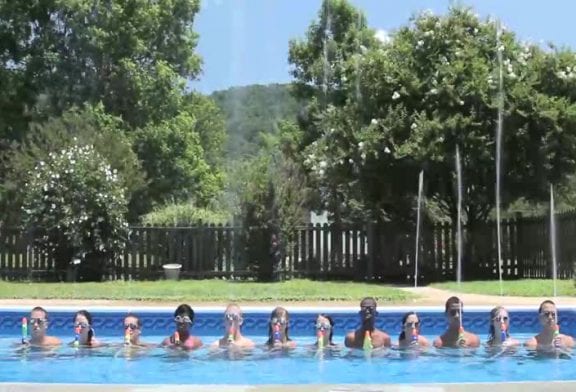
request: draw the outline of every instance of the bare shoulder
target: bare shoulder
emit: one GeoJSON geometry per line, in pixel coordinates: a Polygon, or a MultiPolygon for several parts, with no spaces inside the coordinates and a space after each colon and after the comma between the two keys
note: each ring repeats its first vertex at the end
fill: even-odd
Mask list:
{"type": "Polygon", "coordinates": [[[533,337],[529,339],[524,343],[524,346],[529,347],[536,347],[538,343],[536,337],[533,337]]]}
{"type": "Polygon", "coordinates": [[[346,347],[353,347],[355,342],[355,332],[350,332],[346,334],[345,338],[345,342],[344,342],[346,347]]]}
{"type": "Polygon", "coordinates": [[[467,332],[466,335],[467,345],[471,347],[479,347],[480,345],[480,338],[476,334],[469,332],[467,332]]]}
{"type": "Polygon", "coordinates": [[[574,347],[574,341],[573,337],[572,337],[568,335],[563,335],[562,340],[563,340],[563,344],[568,347],[574,347]]]}
{"type": "Polygon", "coordinates": [[[52,346],[56,346],[61,344],[62,343],[60,339],[56,337],[52,336],[47,336],[45,339],[45,345],[52,346]]]}
{"type": "Polygon", "coordinates": [[[441,348],[443,345],[443,341],[442,336],[438,336],[433,342],[433,346],[439,348],[441,348]]]}
{"type": "Polygon", "coordinates": [[[418,343],[420,346],[427,347],[430,345],[429,341],[423,336],[419,335],[418,338],[418,343]]]}

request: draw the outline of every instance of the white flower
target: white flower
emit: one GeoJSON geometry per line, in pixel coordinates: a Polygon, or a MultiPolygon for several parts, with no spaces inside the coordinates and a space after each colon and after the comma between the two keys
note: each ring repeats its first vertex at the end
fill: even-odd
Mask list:
{"type": "Polygon", "coordinates": [[[377,120],[373,118],[371,121],[371,125],[377,125],[378,123],[378,121],[377,120]]]}
{"type": "Polygon", "coordinates": [[[361,149],[364,147],[364,142],[359,142],[358,144],[358,148],[361,149]]]}
{"type": "Polygon", "coordinates": [[[366,158],[366,153],[362,153],[361,156],[362,160],[365,160],[366,158]]]}
{"type": "Polygon", "coordinates": [[[392,96],[392,99],[395,100],[399,98],[400,98],[400,94],[396,91],[395,91],[392,96]]]}
{"type": "Polygon", "coordinates": [[[388,154],[392,151],[387,147],[385,147],[384,150],[385,153],[388,154]]]}
{"type": "Polygon", "coordinates": [[[459,104],[460,106],[464,105],[464,101],[463,100],[459,100],[459,104]]]}
{"type": "Polygon", "coordinates": [[[430,90],[430,94],[435,95],[439,92],[438,91],[436,88],[434,88],[430,90]]]}
{"type": "Polygon", "coordinates": [[[327,164],[327,162],[325,161],[321,161],[319,164],[320,167],[322,168],[326,168],[327,164]]]}
{"type": "Polygon", "coordinates": [[[324,175],[325,171],[322,169],[321,168],[318,172],[319,175],[322,176],[324,175]]]}
{"type": "Polygon", "coordinates": [[[349,158],[348,162],[351,164],[355,163],[354,162],[352,158],[349,158]]]}
{"type": "Polygon", "coordinates": [[[417,128],[417,124],[416,123],[412,123],[411,125],[411,129],[414,130],[417,128]]]}
{"type": "Polygon", "coordinates": [[[419,40],[418,42],[417,40],[417,46],[420,47],[424,44],[424,41],[423,40],[419,40]]]}

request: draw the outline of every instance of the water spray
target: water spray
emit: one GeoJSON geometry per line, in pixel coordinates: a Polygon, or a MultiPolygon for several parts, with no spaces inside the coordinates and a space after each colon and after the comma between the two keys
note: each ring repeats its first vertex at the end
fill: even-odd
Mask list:
{"type": "Polygon", "coordinates": [[[25,317],[23,317],[21,322],[22,338],[22,344],[26,344],[27,343],[28,331],[28,325],[27,318],[25,317]]]}
{"type": "Polygon", "coordinates": [[[75,334],[74,341],[73,343],[74,347],[79,347],[80,341],[79,343],[81,329],[80,325],[76,325],[74,329],[75,334]]]}
{"type": "Polygon", "coordinates": [[[281,342],[280,325],[277,323],[273,325],[273,339],[275,343],[279,343],[281,342]]]}
{"type": "Polygon", "coordinates": [[[366,329],[363,342],[363,349],[366,351],[372,350],[373,349],[373,345],[372,340],[371,333],[368,329],[367,331],[366,329]]]}
{"type": "Polygon", "coordinates": [[[132,333],[130,328],[126,328],[125,330],[124,339],[124,345],[126,346],[130,346],[131,344],[131,337],[132,333]]]}
{"type": "Polygon", "coordinates": [[[460,325],[458,331],[458,343],[461,344],[465,342],[464,330],[463,325],[463,315],[462,302],[460,302],[460,319],[459,317],[460,325]]]}
{"type": "Polygon", "coordinates": [[[417,345],[418,343],[418,332],[416,328],[417,327],[413,327],[411,333],[411,345],[417,345]]]}

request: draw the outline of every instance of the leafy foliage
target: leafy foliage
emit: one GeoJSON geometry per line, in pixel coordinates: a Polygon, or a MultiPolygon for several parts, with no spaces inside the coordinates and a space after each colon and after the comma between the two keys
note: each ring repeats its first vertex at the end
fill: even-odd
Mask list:
{"type": "MultiPolygon", "coordinates": [[[[122,188],[126,190],[126,196],[133,205],[136,201],[133,196],[145,187],[145,179],[136,155],[132,149],[132,143],[123,131],[124,125],[120,118],[106,114],[102,106],[93,107],[87,106],[82,109],[73,108],[65,112],[61,117],[51,118],[40,124],[32,124],[30,131],[22,142],[14,145],[2,158],[2,164],[6,169],[4,173],[6,180],[0,187],[2,191],[2,204],[5,211],[4,219],[9,224],[19,224],[24,183],[29,181],[28,176],[40,161],[46,162],[52,152],[66,150],[77,145],[90,145],[118,174],[118,180],[122,188]]],[[[134,208],[130,208],[135,214],[134,208]]]]}
{"type": "Polygon", "coordinates": [[[335,0],[325,0],[320,13],[320,24],[312,22],[307,41],[291,52],[291,59],[296,68],[297,86],[304,84],[317,93],[325,89],[328,98],[324,107],[319,107],[308,125],[304,126],[303,162],[318,182],[323,199],[333,212],[337,210],[354,218],[354,211],[363,212],[376,219],[409,217],[419,170],[424,169],[427,195],[454,220],[456,213],[456,187],[455,153],[457,146],[461,151],[464,183],[464,217],[471,224],[488,217],[494,205],[495,183],[495,136],[500,98],[502,93],[504,126],[503,139],[503,206],[523,196],[536,202],[547,196],[548,183],[564,184],[576,168],[576,138],[574,95],[576,56],[570,51],[553,49],[546,51],[534,45],[521,44],[511,31],[499,31],[495,21],[480,21],[468,8],[453,7],[445,17],[423,13],[415,16],[408,25],[399,29],[389,42],[369,46],[355,57],[348,52],[348,59],[357,59],[357,66],[348,66],[344,55],[331,57],[320,50],[320,43],[346,48],[346,39],[336,40],[337,34],[323,34],[322,20],[345,20],[350,11],[334,6],[335,0]],[[318,77],[321,73],[338,81],[327,85],[318,77]],[[316,65],[327,59],[330,63],[323,71],[316,65]],[[499,86],[500,68],[502,72],[502,90],[499,86]]]}
{"type": "MultiPolygon", "coordinates": [[[[49,153],[47,161],[38,161],[33,171],[31,171],[24,189],[25,196],[23,206],[25,226],[30,229],[42,228],[44,234],[37,239],[40,246],[47,254],[55,255],[62,249],[72,250],[76,253],[100,253],[113,254],[118,252],[123,248],[127,235],[128,224],[125,219],[127,204],[118,174],[91,145],[76,145],[56,153],[49,153]]],[[[59,264],[71,261],[58,258],[59,264]]]]}
{"type": "Polygon", "coordinates": [[[229,215],[222,211],[215,211],[205,208],[199,208],[190,203],[181,203],[168,205],[158,208],[144,216],[142,220],[144,224],[155,226],[171,226],[184,227],[196,225],[200,223],[207,224],[225,224],[231,220],[229,215]]]}
{"type": "Polygon", "coordinates": [[[261,133],[278,134],[278,124],[283,121],[295,121],[301,105],[291,94],[289,85],[272,84],[270,85],[256,85],[241,87],[236,87],[212,93],[211,97],[221,109],[225,116],[228,138],[225,149],[226,155],[230,160],[234,160],[257,153],[262,144],[261,133]]]}
{"type": "Polygon", "coordinates": [[[164,204],[168,202],[189,200],[193,197],[193,202],[199,206],[205,206],[220,190],[222,183],[221,175],[217,171],[213,171],[204,159],[204,151],[200,143],[200,135],[195,131],[196,121],[192,114],[182,113],[170,120],[166,120],[159,124],[153,124],[136,131],[134,137],[134,147],[138,154],[143,160],[142,165],[150,181],[143,197],[151,206],[164,204]]]}

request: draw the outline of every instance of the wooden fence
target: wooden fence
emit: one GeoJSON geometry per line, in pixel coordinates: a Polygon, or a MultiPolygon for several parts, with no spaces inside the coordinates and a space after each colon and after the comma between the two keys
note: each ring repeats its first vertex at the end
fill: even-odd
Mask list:
{"type": "MultiPolygon", "coordinates": [[[[346,279],[387,281],[397,283],[413,283],[416,244],[414,230],[398,230],[389,225],[371,225],[339,227],[325,224],[300,227],[294,232],[290,243],[283,242],[281,256],[275,261],[270,252],[271,232],[265,229],[222,226],[174,227],[132,227],[124,253],[106,267],[104,279],[157,279],[164,275],[162,265],[172,263],[182,264],[181,276],[185,278],[221,277],[229,279],[262,278],[262,273],[287,278],[346,279]]],[[[519,218],[501,222],[502,275],[504,279],[547,278],[552,277],[552,266],[548,218],[519,218]]],[[[58,270],[53,258],[42,254],[34,245],[33,235],[15,229],[3,228],[0,232],[0,279],[66,280],[66,271],[58,270]]],[[[450,224],[423,225],[419,247],[419,283],[456,279],[457,261],[458,257],[455,231],[450,224]]],[[[498,279],[498,267],[496,226],[493,222],[472,229],[463,228],[462,276],[463,280],[498,279]]],[[[572,278],[576,259],[576,213],[557,214],[557,261],[559,278],[572,278]]]]}

